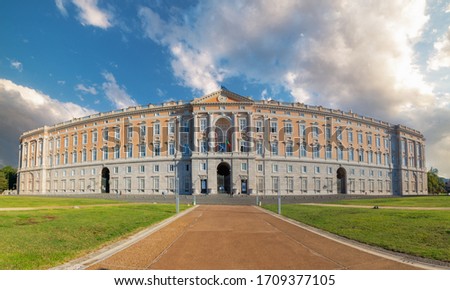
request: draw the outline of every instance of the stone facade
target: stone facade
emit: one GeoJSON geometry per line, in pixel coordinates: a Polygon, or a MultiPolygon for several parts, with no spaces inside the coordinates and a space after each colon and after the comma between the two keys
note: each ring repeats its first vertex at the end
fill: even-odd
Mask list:
{"type": "Polygon", "coordinates": [[[123,194],[173,194],[177,191],[181,194],[206,194],[237,193],[266,195],[279,194],[355,194],[394,195],[427,194],[425,159],[425,139],[419,131],[400,125],[394,125],[348,112],[297,103],[283,103],[275,101],[255,101],[224,89],[186,103],[170,101],[161,105],[140,106],[88,116],[24,133],[20,139],[20,152],[18,176],[18,194],[100,193],[123,194]]]}

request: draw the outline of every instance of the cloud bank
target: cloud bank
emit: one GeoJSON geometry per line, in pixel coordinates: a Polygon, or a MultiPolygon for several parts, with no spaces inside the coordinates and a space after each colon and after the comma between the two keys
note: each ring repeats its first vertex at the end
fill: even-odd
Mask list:
{"type": "Polygon", "coordinates": [[[18,149],[20,135],[26,131],[47,125],[52,125],[62,121],[95,113],[95,111],[85,108],[70,102],[65,103],[54,99],[43,93],[33,89],[13,83],[12,81],[4,79],[0,79],[0,118],[3,122],[0,122],[0,135],[5,137],[0,139],[0,166],[8,165],[17,166],[18,158],[18,149]]]}
{"type": "MultiPolygon", "coordinates": [[[[450,176],[450,167],[443,157],[450,149],[449,107],[448,97],[436,94],[432,83],[428,83],[418,64],[415,46],[421,39],[429,18],[425,1],[330,1],[287,0],[283,1],[201,1],[187,11],[172,9],[169,16],[157,13],[157,8],[140,7],[139,16],[145,36],[155,42],[167,48],[171,56],[171,66],[174,74],[183,85],[201,93],[208,93],[220,87],[221,81],[235,77],[243,78],[247,81],[282,89],[290,93],[293,100],[356,112],[395,123],[401,123],[420,130],[425,134],[429,144],[428,161],[450,176]]],[[[450,31],[436,42],[434,57],[429,60],[429,67],[433,69],[449,66],[450,48],[450,31]]]]}

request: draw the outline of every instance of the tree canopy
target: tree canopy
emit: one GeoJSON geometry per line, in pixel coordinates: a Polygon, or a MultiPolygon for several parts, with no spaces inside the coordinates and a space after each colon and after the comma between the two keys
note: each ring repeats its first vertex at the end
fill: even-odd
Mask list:
{"type": "Polygon", "coordinates": [[[438,175],[438,171],[436,168],[432,168],[427,172],[428,186],[428,190],[429,194],[438,194],[444,192],[445,192],[445,184],[441,178],[440,179],[438,175]]]}
{"type": "Polygon", "coordinates": [[[14,168],[10,166],[6,166],[1,169],[0,170],[0,192],[10,189],[14,189],[16,188],[17,170],[14,168]]]}

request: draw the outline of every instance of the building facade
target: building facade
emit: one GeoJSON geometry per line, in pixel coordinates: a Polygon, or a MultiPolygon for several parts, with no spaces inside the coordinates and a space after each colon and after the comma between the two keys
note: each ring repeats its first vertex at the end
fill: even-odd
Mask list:
{"type": "Polygon", "coordinates": [[[20,138],[18,176],[18,194],[103,193],[122,194],[203,194],[239,193],[264,195],[343,194],[406,195],[427,194],[427,186],[425,162],[425,139],[419,131],[400,125],[394,125],[352,113],[299,103],[283,103],[276,101],[256,101],[224,89],[188,102],[169,102],[158,105],[137,106],[76,119],[24,133],[20,138]]]}

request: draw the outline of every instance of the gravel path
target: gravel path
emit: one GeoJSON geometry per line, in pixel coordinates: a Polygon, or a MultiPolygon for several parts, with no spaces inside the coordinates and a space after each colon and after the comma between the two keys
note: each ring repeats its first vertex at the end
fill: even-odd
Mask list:
{"type": "Polygon", "coordinates": [[[382,253],[334,238],[323,233],[318,233],[253,206],[231,206],[201,205],[183,214],[183,218],[178,218],[148,235],[140,238],[130,245],[111,252],[100,259],[91,258],[90,263],[79,261],[78,265],[71,264],[72,268],[85,269],[233,269],[330,269],[418,269],[431,268],[403,257],[382,253]]]}

